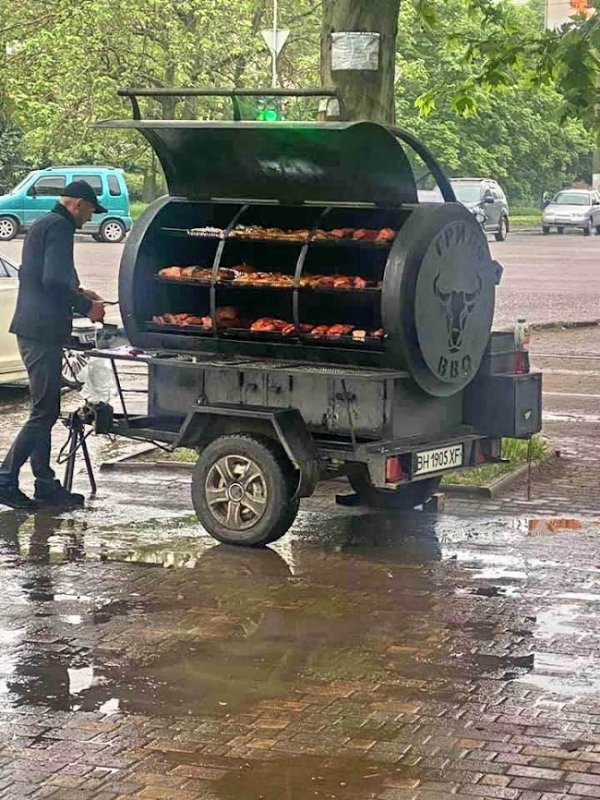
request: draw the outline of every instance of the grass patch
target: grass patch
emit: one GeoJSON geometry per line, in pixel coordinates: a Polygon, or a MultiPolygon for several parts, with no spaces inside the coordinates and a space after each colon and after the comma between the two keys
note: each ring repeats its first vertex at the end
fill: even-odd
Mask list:
{"type": "MultiPolygon", "coordinates": [[[[528,440],[507,439],[502,440],[502,457],[509,461],[498,464],[489,464],[465,470],[461,470],[449,473],[442,479],[442,484],[458,484],[468,486],[482,486],[501,476],[510,472],[527,462],[528,440]]],[[[196,450],[185,448],[179,448],[171,453],[156,450],[137,456],[136,461],[152,462],[163,461],[177,463],[186,463],[195,464],[198,457],[196,450]]],[[[547,457],[549,448],[547,441],[537,434],[533,437],[532,450],[532,463],[540,463],[547,457]]]]}
{"type": "Polygon", "coordinates": [[[522,215],[511,215],[510,222],[511,229],[514,230],[525,227],[540,227],[542,222],[541,214],[538,212],[532,214],[522,215]]]}
{"type": "Polygon", "coordinates": [[[145,209],[147,208],[148,204],[140,201],[137,201],[130,203],[130,212],[131,216],[134,220],[138,218],[145,209]]]}
{"type": "Polygon", "coordinates": [[[510,205],[510,217],[517,217],[524,216],[528,217],[533,216],[540,217],[541,213],[540,208],[535,206],[514,206],[510,205]]]}
{"type": "MultiPolygon", "coordinates": [[[[512,471],[527,462],[528,448],[528,441],[516,439],[502,439],[502,457],[509,460],[505,463],[484,465],[479,467],[449,473],[442,479],[442,485],[449,484],[456,484],[468,486],[482,486],[512,471]]],[[[534,435],[532,442],[532,463],[540,463],[548,456],[548,443],[540,435],[534,435]]]]}
{"type": "Polygon", "coordinates": [[[167,452],[157,449],[141,454],[133,459],[137,461],[154,463],[158,461],[191,463],[195,464],[198,457],[196,450],[185,448],[178,448],[172,452],[167,452]]]}

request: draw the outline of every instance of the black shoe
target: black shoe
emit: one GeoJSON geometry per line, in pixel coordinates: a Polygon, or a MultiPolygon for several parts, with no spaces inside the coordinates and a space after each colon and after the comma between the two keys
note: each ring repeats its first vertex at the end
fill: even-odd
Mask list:
{"type": "Polygon", "coordinates": [[[38,503],[30,498],[17,488],[0,488],[0,504],[14,509],[29,510],[33,511],[38,508],[38,503]]]}
{"type": "Polygon", "coordinates": [[[75,508],[84,506],[84,496],[80,494],[70,492],[63,488],[59,481],[55,481],[51,483],[36,484],[34,495],[35,500],[41,505],[65,508],[75,508]]]}

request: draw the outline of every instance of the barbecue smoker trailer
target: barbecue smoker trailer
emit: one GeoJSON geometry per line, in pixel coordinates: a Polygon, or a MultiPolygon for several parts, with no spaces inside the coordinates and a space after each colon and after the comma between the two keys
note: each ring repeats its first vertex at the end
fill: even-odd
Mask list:
{"type": "MultiPolygon", "coordinates": [[[[499,459],[501,437],[528,437],[541,428],[541,375],[529,373],[527,354],[516,352],[512,334],[490,334],[501,267],[492,259],[486,237],[472,214],[455,200],[450,185],[429,152],[406,132],[372,123],[298,123],[162,121],[138,119],[98,123],[103,128],[127,128],[145,135],[163,166],[169,194],[153,203],[135,223],[125,246],[120,269],[119,300],[127,337],[148,366],[148,408],[144,416],[115,416],[114,433],[197,449],[199,456],[193,475],[192,500],[200,521],[212,536],[229,544],[264,545],[281,537],[295,520],[300,498],[310,496],[321,478],[345,473],[364,505],[403,510],[423,503],[435,492],[445,471],[499,459]],[[449,203],[419,205],[413,171],[407,154],[412,149],[426,162],[449,203]]],[[[138,90],[121,90],[132,98],[136,118],[138,90]]]]}

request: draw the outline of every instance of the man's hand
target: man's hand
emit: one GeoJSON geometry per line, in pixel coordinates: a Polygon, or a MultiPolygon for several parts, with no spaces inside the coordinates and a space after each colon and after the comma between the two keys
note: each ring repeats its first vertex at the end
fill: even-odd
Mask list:
{"type": "Polygon", "coordinates": [[[92,304],[87,314],[88,318],[94,323],[103,321],[105,316],[105,309],[102,301],[98,300],[92,299],[92,304]]]}
{"type": "Polygon", "coordinates": [[[84,296],[93,301],[102,301],[103,299],[102,297],[92,290],[81,289],[80,291],[84,296]]]}

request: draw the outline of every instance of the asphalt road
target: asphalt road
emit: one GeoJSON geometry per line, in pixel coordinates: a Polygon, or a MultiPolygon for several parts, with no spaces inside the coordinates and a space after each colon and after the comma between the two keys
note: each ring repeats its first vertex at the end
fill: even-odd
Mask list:
{"type": "MultiPolygon", "coordinates": [[[[564,458],[533,475],[532,500],[519,485],[505,497],[480,503],[449,501],[446,514],[364,514],[364,510],[336,506],[326,487],[305,504],[291,533],[263,552],[215,546],[190,511],[189,473],[118,471],[99,473],[99,491],[84,510],[56,517],[42,512],[28,517],[0,509],[0,799],[123,800],[135,797],[150,800],[306,800],[419,800],[472,799],[545,800],[600,798],[600,725],[598,499],[600,452],[597,411],[600,328],[536,333],[533,345],[534,365],[544,367],[550,431],[564,458]]],[[[534,321],[553,308],[562,320],[596,315],[596,286],[588,274],[600,268],[600,238],[519,236],[493,249],[506,268],[497,321],[523,314],[534,321]]],[[[121,247],[85,242],[76,245],[83,283],[114,299],[121,247]]],[[[0,400],[0,453],[26,414],[25,393],[6,390],[0,400]]],[[[90,445],[95,463],[118,454],[118,446],[92,436],[90,445]]],[[[64,398],[64,410],[80,404],[73,392],[64,398]]],[[[77,471],[75,490],[87,491],[85,476],[77,471]]],[[[56,430],[55,447],[64,441],[64,430],[56,430]]],[[[20,242],[10,244],[18,259],[20,242]]]]}
{"type": "MultiPolygon", "coordinates": [[[[600,236],[585,238],[579,233],[544,236],[536,232],[512,233],[505,243],[490,242],[493,255],[504,267],[503,280],[499,288],[495,321],[495,328],[511,325],[520,316],[532,322],[577,321],[600,318],[600,236]]],[[[99,292],[107,299],[116,299],[118,295],[118,269],[123,246],[97,243],[86,237],[79,237],[76,246],[76,264],[83,285],[99,292]]],[[[21,258],[22,238],[0,245],[0,251],[17,261],[21,258]]],[[[116,310],[111,310],[108,319],[115,322],[116,310]]]]}

